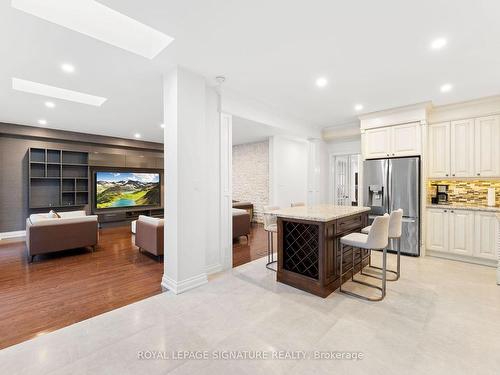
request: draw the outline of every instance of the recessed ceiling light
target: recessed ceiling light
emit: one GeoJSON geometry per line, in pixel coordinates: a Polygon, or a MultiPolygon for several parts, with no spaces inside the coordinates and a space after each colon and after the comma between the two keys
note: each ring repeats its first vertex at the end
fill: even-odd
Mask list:
{"type": "Polygon", "coordinates": [[[141,134],[139,133],[135,133],[134,136],[136,138],[141,138],[141,134]]]}
{"type": "Polygon", "coordinates": [[[451,84],[447,83],[448,84],[443,84],[440,89],[440,91],[444,93],[444,92],[448,92],[452,90],[453,86],[451,84]]]}
{"type": "Polygon", "coordinates": [[[362,104],[358,104],[357,105],[356,104],[354,108],[356,111],[360,111],[364,108],[362,104]]]}
{"type": "Polygon", "coordinates": [[[165,124],[161,123],[163,124],[160,124],[160,126],[163,130],[165,128],[165,124]]]}
{"type": "Polygon", "coordinates": [[[66,63],[65,63],[61,65],[61,68],[64,72],[69,73],[73,73],[75,70],[74,66],[70,64],[66,63]]]}
{"type": "Polygon", "coordinates": [[[328,82],[326,78],[325,77],[321,77],[316,80],[316,84],[318,87],[322,87],[326,86],[328,82]]]}
{"type": "Polygon", "coordinates": [[[12,78],[12,88],[16,90],[55,98],[85,104],[97,106],[101,106],[107,99],[105,98],[88,94],[56,87],[17,78],[12,78]]]}
{"type": "Polygon", "coordinates": [[[48,0],[41,1],[37,0],[11,0],[12,7],[61,26],[147,58],[152,59],[171,43],[175,39],[167,35],[110,8],[97,1],[86,0],[74,1],[48,0]]]}
{"type": "Polygon", "coordinates": [[[444,38],[440,38],[433,40],[431,44],[431,48],[437,50],[442,48],[447,44],[447,40],[444,38]]]}
{"type": "Polygon", "coordinates": [[[38,119],[38,124],[42,125],[46,125],[47,123],[48,122],[44,119],[40,119],[39,121],[38,119]]]}
{"type": "Polygon", "coordinates": [[[47,101],[46,103],[45,101],[45,106],[49,108],[54,108],[55,106],[54,102],[47,101]]]}

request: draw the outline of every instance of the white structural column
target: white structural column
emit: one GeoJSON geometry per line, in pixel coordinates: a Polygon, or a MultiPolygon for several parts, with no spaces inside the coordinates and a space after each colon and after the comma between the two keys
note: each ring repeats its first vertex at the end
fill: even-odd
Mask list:
{"type": "Polygon", "coordinates": [[[203,77],[181,68],[176,67],[164,75],[164,106],[165,128],[164,138],[165,152],[165,206],[166,210],[165,227],[164,275],[161,285],[177,294],[201,285],[207,282],[206,256],[208,235],[207,230],[207,201],[210,197],[207,187],[207,153],[211,152],[207,144],[206,97],[206,83],[203,77]]]}

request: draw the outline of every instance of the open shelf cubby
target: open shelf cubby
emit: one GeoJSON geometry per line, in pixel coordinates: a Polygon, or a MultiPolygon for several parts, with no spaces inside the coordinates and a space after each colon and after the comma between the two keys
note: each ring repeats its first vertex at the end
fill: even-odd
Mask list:
{"type": "Polygon", "coordinates": [[[89,191],[88,193],[89,179],[88,152],[84,152],[63,150],[36,148],[30,148],[28,152],[29,158],[29,208],[41,208],[83,206],[89,204],[89,191]]]}

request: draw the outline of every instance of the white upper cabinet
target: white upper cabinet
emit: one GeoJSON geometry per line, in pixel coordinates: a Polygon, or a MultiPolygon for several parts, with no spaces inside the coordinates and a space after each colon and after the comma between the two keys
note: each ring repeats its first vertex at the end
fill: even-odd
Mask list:
{"type": "Polygon", "coordinates": [[[363,154],[365,159],[406,156],[415,156],[421,154],[421,130],[419,122],[409,124],[372,129],[366,130],[363,136],[364,140],[363,154]]]}
{"type": "Polygon", "coordinates": [[[450,177],[450,122],[430,125],[428,131],[428,163],[429,177],[450,177]]]}
{"type": "Polygon", "coordinates": [[[381,158],[390,156],[391,140],[391,132],[390,128],[377,128],[379,129],[368,130],[364,135],[364,151],[366,159],[375,158],[381,158]]]}
{"type": "Polygon", "coordinates": [[[451,210],[449,216],[449,251],[456,254],[472,256],[473,255],[474,235],[474,211],[458,210],[451,210]]]}
{"type": "Polygon", "coordinates": [[[500,116],[489,116],[473,119],[468,119],[430,125],[428,129],[428,172],[430,178],[457,177],[500,177],[500,116]]]}
{"type": "Polygon", "coordinates": [[[475,233],[474,256],[495,260],[497,259],[496,248],[496,240],[498,237],[498,230],[496,214],[489,212],[476,212],[475,219],[475,233]]]}
{"type": "Polygon", "coordinates": [[[475,175],[482,177],[492,177],[500,175],[500,116],[489,116],[475,119],[475,175]]]}
{"type": "Polygon", "coordinates": [[[451,165],[450,172],[452,177],[469,177],[474,175],[474,120],[468,119],[469,120],[452,121],[450,131],[451,138],[450,147],[450,161],[451,165]]]}
{"type": "Polygon", "coordinates": [[[392,127],[392,149],[391,156],[411,156],[420,155],[421,143],[421,129],[419,124],[409,124],[396,126],[392,127]]]}

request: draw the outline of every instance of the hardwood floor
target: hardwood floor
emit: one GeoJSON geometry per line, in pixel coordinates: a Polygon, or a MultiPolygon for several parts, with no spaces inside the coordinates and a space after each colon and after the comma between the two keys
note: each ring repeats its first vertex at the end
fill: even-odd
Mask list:
{"type": "Polygon", "coordinates": [[[161,292],[161,280],[163,273],[163,262],[140,252],[133,244],[133,240],[128,226],[100,230],[99,246],[94,253],[84,249],[73,250],[36,257],[34,263],[27,263],[24,241],[0,241],[0,349],[9,346],[143,299],[161,292]]]}
{"type": "Polygon", "coordinates": [[[233,267],[236,267],[262,257],[267,256],[267,235],[262,224],[253,223],[251,228],[248,243],[246,237],[241,237],[238,239],[233,241],[233,267]]]}
{"type": "MultiPolygon", "coordinates": [[[[27,263],[24,239],[4,240],[0,242],[0,349],[4,348],[146,298],[162,292],[160,285],[163,273],[163,263],[152,256],[139,252],[133,243],[133,238],[127,226],[100,230],[99,245],[94,254],[85,248],[38,256],[33,263],[27,263]]],[[[235,267],[267,255],[267,237],[262,225],[254,223],[248,242],[245,237],[235,240],[233,247],[233,266],[235,267]]]]}

